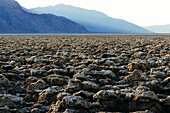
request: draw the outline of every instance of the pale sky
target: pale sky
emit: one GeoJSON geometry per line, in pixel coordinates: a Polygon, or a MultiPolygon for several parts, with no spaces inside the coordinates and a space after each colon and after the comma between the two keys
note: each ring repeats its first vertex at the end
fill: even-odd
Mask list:
{"type": "Polygon", "coordinates": [[[70,5],[87,9],[92,10],[96,10],[104,13],[111,17],[115,18],[122,19],[140,26],[160,25],[170,24],[170,0],[15,0],[17,1],[24,7],[30,9],[28,8],[42,7],[49,6],[49,5],[53,6],[59,4],[63,4],[70,5]]]}

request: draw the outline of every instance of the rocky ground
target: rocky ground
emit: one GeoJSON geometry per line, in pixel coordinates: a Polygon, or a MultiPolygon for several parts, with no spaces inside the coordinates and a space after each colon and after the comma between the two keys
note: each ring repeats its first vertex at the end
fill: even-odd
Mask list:
{"type": "Polygon", "coordinates": [[[0,36],[0,113],[44,113],[46,112],[51,113],[62,112],[69,113],[112,112],[127,112],[158,113],[170,113],[170,35],[68,35],[62,36],[0,36]]]}

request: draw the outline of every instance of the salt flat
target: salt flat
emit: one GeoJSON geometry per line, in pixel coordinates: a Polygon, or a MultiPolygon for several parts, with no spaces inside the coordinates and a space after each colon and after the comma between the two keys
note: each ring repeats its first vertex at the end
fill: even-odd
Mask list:
{"type": "Polygon", "coordinates": [[[80,112],[84,113],[91,112],[99,112],[103,111],[108,112],[133,112],[137,111],[150,112],[155,112],[164,113],[170,111],[170,66],[170,35],[166,34],[131,34],[127,35],[97,34],[58,34],[60,35],[52,34],[47,35],[45,34],[21,34],[12,35],[6,34],[8,35],[0,35],[0,112],[9,112],[23,113],[30,112],[34,113],[47,112],[80,112]]]}

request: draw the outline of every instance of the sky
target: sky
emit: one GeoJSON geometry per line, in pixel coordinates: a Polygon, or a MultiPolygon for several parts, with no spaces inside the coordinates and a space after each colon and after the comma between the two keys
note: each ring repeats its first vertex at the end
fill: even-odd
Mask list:
{"type": "Polygon", "coordinates": [[[87,9],[92,10],[94,10],[102,12],[111,17],[115,18],[122,19],[140,26],[162,25],[169,24],[170,24],[170,13],[169,15],[170,7],[170,0],[16,0],[20,5],[28,9],[37,7],[54,6],[58,4],[63,4],[70,5],[87,9]]]}

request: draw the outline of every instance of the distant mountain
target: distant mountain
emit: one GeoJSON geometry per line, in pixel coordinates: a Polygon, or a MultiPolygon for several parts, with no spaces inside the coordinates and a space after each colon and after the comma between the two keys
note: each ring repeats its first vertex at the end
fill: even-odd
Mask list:
{"type": "Polygon", "coordinates": [[[0,33],[84,33],[88,32],[83,26],[68,19],[64,17],[58,17],[54,15],[50,14],[33,14],[28,12],[24,10],[23,9],[16,1],[12,0],[0,0],[0,33]]]}
{"type": "Polygon", "coordinates": [[[170,24],[166,25],[160,25],[150,26],[144,27],[144,28],[156,33],[170,33],[170,24]]]}
{"type": "Polygon", "coordinates": [[[84,26],[88,31],[92,32],[109,33],[151,33],[151,32],[143,28],[136,25],[120,19],[115,19],[108,16],[103,13],[93,10],[88,10],[76,7],[75,7],[68,5],[61,4],[54,6],[42,7],[30,9],[33,12],[40,14],[44,13],[49,14],[53,14],[57,16],[63,16],[84,26]]]}
{"type": "Polygon", "coordinates": [[[35,14],[35,12],[33,12],[30,10],[21,6],[21,8],[27,12],[35,14]]]}

